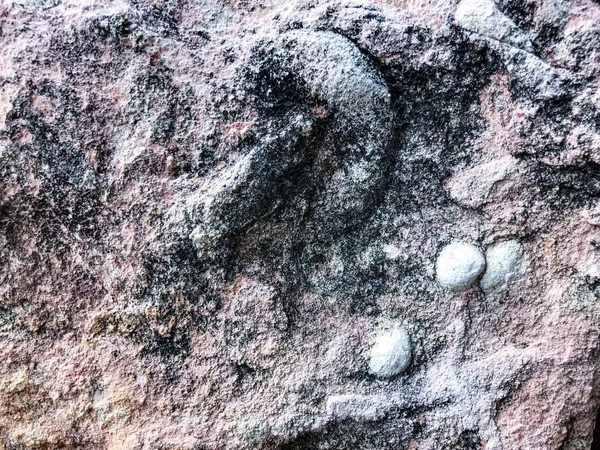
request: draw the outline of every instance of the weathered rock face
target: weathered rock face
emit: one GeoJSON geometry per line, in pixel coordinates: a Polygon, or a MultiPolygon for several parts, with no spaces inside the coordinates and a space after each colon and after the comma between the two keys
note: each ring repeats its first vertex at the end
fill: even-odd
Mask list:
{"type": "Polygon", "coordinates": [[[600,4],[592,0],[472,0],[427,2],[309,1],[144,0],[134,1],[18,0],[0,6],[0,447],[10,449],[262,449],[589,449],[600,398],[600,4]],[[477,272],[457,291],[437,282],[436,265],[442,249],[453,242],[467,242],[477,256],[477,272]],[[388,323],[401,331],[380,337],[388,323]]]}

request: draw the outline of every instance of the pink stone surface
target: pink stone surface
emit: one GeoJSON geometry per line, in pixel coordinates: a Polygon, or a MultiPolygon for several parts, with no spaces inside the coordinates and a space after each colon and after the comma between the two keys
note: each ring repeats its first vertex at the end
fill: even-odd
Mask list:
{"type": "MultiPolygon", "coordinates": [[[[454,449],[591,449],[600,396],[600,5],[594,0],[497,1],[493,18],[468,27],[455,16],[457,3],[444,0],[403,1],[155,0],[130,1],[14,0],[0,5],[0,449],[454,449]],[[447,243],[462,240],[485,250],[509,239],[523,244],[524,268],[500,293],[484,293],[477,283],[464,292],[451,292],[436,281],[435,260],[447,243]],[[412,361],[403,373],[381,380],[369,373],[368,360],[379,330],[389,322],[403,327],[412,342],[412,361]],[[508,22],[527,49],[499,36],[508,22]]],[[[482,2],[460,0],[464,11],[482,2]]]]}

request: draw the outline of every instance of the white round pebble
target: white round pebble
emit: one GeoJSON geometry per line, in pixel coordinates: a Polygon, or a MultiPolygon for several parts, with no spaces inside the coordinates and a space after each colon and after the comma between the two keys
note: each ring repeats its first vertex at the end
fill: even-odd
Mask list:
{"type": "Polygon", "coordinates": [[[487,265],[485,273],[481,280],[481,286],[486,292],[496,290],[502,290],[507,288],[508,282],[519,274],[522,266],[524,253],[522,245],[517,241],[512,240],[500,243],[488,249],[486,256],[487,265]]]}
{"type": "Polygon", "coordinates": [[[436,265],[436,271],[438,282],[442,285],[452,290],[461,290],[468,287],[474,283],[484,271],[486,266],[485,258],[479,249],[473,245],[462,242],[455,242],[446,246],[442,251],[438,257],[436,265]]]}
{"type": "Polygon", "coordinates": [[[377,338],[370,352],[369,371],[376,376],[383,378],[391,377],[401,373],[407,369],[411,361],[411,343],[410,338],[406,330],[400,327],[396,327],[381,332],[377,338]]]}

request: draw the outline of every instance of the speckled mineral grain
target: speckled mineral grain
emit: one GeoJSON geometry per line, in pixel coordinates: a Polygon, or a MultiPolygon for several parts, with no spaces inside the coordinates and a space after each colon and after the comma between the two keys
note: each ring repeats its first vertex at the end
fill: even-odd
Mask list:
{"type": "Polygon", "coordinates": [[[385,450],[583,450],[600,443],[600,229],[600,4],[594,0],[6,0],[0,3],[0,450],[297,450],[320,449],[385,450]]]}

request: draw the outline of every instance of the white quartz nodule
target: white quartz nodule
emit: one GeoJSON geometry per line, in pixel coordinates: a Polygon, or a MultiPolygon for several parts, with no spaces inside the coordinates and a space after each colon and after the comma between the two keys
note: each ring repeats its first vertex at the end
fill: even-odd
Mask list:
{"type": "Polygon", "coordinates": [[[326,405],[327,415],[338,420],[352,419],[359,422],[364,422],[375,421],[385,417],[386,406],[389,405],[389,401],[386,397],[378,396],[354,394],[346,394],[344,395],[335,395],[328,397],[326,405]]]}
{"type": "Polygon", "coordinates": [[[411,361],[411,341],[407,332],[404,328],[397,327],[381,332],[377,338],[370,352],[369,371],[376,376],[383,378],[391,377],[401,373],[407,369],[411,361]]]}
{"type": "Polygon", "coordinates": [[[475,282],[485,270],[486,264],[485,258],[479,249],[471,244],[460,242],[455,242],[446,246],[442,251],[438,257],[436,265],[436,271],[438,282],[443,286],[453,290],[461,290],[467,288],[475,282]]]}
{"type": "Polygon", "coordinates": [[[485,273],[481,280],[481,286],[485,292],[505,290],[509,282],[520,274],[523,263],[524,254],[523,247],[518,241],[513,240],[500,243],[488,249],[486,255],[487,265],[485,273]]]}

